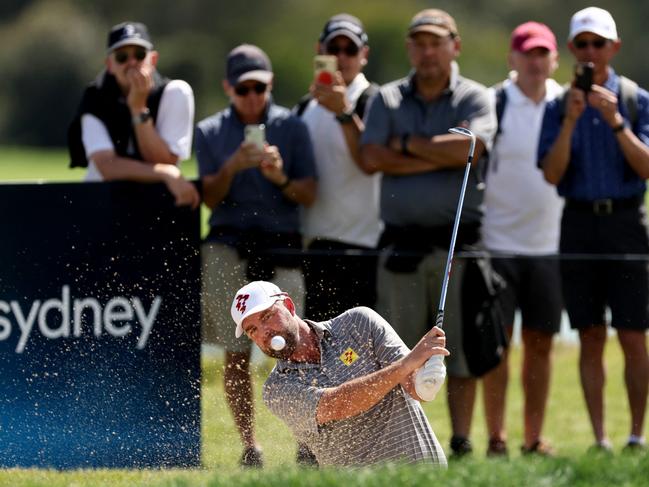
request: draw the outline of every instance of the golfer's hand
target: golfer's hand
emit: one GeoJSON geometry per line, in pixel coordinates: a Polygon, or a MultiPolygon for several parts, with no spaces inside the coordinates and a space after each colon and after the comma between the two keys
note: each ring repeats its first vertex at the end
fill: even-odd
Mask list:
{"type": "Polygon", "coordinates": [[[415,374],[414,386],[417,394],[422,401],[432,401],[440,390],[446,378],[446,368],[444,364],[443,355],[433,355],[415,374]]]}
{"type": "Polygon", "coordinates": [[[446,340],[444,331],[438,327],[434,327],[421,339],[406,358],[408,362],[408,366],[411,366],[413,371],[421,367],[433,355],[446,356],[450,354],[450,353],[445,347],[446,340]]]}

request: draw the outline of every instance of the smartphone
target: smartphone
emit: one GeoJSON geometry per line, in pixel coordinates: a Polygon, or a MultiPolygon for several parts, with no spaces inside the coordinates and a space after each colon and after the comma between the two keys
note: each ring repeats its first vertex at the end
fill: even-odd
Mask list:
{"type": "Polygon", "coordinates": [[[593,76],[594,64],[591,62],[584,63],[579,63],[575,64],[575,68],[574,72],[575,76],[575,87],[580,89],[587,93],[589,92],[593,83],[593,76]]]}
{"type": "Polygon", "coordinates": [[[316,55],[314,58],[314,73],[316,81],[320,83],[329,85],[333,83],[335,74],[337,70],[337,57],[332,55],[316,55]]]}
{"type": "Polygon", "coordinates": [[[244,138],[245,142],[252,143],[256,145],[259,149],[263,149],[266,141],[265,134],[265,124],[254,124],[252,125],[246,125],[244,129],[244,138]]]}

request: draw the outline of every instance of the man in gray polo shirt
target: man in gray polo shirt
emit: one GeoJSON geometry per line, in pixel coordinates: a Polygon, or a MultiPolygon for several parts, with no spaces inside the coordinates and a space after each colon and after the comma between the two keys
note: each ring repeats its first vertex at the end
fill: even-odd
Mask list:
{"type": "MultiPolygon", "coordinates": [[[[391,243],[379,263],[377,292],[379,312],[392,324],[408,346],[412,346],[425,331],[433,325],[468,149],[466,137],[447,133],[450,127],[461,126],[469,128],[477,137],[474,160],[479,161],[489,148],[496,130],[495,110],[484,86],[460,76],[456,60],[461,44],[455,20],[443,10],[427,9],[414,16],[409,27],[406,47],[413,70],[406,78],[384,85],[371,104],[366,120],[366,128],[361,140],[363,163],[366,171],[382,172],[381,216],[386,225],[386,237],[391,243]]],[[[460,288],[463,267],[461,259],[455,264],[447,298],[445,322],[450,350],[448,396],[453,431],[452,448],[457,454],[471,450],[468,438],[475,392],[475,379],[471,377],[461,352],[460,305],[460,288]]],[[[467,189],[457,243],[458,248],[477,241],[481,215],[482,191],[478,189],[477,171],[472,171],[470,183],[467,189]]]]}
{"type": "Polygon", "coordinates": [[[445,466],[446,458],[419,403],[415,383],[424,363],[433,355],[446,355],[444,331],[435,327],[410,351],[389,324],[374,311],[365,307],[354,308],[329,321],[316,323],[297,317],[292,299],[271,282],[254,281],[241,288],[235,295],[230,312],[236,324],[235,336],[245,333],[265,354],[279,359],[264,386],[263,399],[268,408],[289,426],[299,441],[307,445],[321,466],[362,466],[385,462],[425,462],[445,466]],[[276,336],[280,336],[285,345],[279,350],[273,348],[276,336]]]}

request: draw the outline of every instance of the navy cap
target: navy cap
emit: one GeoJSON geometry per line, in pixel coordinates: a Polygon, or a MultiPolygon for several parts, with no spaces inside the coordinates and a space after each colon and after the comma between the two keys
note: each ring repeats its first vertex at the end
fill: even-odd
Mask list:
{"type": "Polygon", "coordinates": [[[329,19],[325,25],[319,39],[319,43],[326,44],[338,36],[344,36],[350,39],[359,47],[366,45],[368,41],[368,37],[365,31],[362,23],[358,18],[348,14],[342,13],[334,16],[329,19]]]}
{"type": "Polygon", "coordinates": [[[226,75],[228,83],[233,86],[244,81],[251,80],[255,80],[267,84],[271,82],[273,75],[271,63],[265,52],[256,46],[248,44],[243,44],[233,49],[227,56],[226,75]]]}
{"type": "Polygon", "coordinates": [[[147,27],[144,24],[136,22],[123,22],[112,27],[109,33],[107,45],[108,52],[111,52],[125,45],[136,45],[144,47],[149,50],[153,48],[153,45],[150,38],[147,27]]]}

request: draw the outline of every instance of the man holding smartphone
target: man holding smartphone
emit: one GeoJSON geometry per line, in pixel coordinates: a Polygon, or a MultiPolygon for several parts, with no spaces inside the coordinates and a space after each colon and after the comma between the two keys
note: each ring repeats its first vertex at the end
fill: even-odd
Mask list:
{"type": "Polygon", "coordinates": [[[335,66],[331,71],[319,72],[317,63],[309,95],[298,106],[297,111],[307,126],[312,137],[319,180],[318,195],[313,205],[302,212],[302,224],[307,249],[312,252],[305,261],[306,302],[305,315],[318,321],[333,318],[348,309],[361,305],[374,307],[376,298],[376,257],[374,253],[382,231],[378,208],[380,183],[378,174],[368,175],[362,169],[360,161],[360,136],[364,128],[362,119],[369,99],[379,88],[370,83],[362,73],[369,53],[368,38],[360,19],[347,14],[337,14],[327,21],[319,38],[316,59],[332,60],[335,66]]]}
{"type": "Polygon", "coordinates": [[[630,449],[644,448],[643,430],[649,379],[649,361],[646,344],[646,331],[649,327],[649,274],[646,262],[630,260],[570,260],[569,256],[576,254],[649,254],[649,240],[644,200],[646,181],[649,176],[649,93],[615,72],[609,64],[622,46],[611,13],[599,8],[589,7],[574,14],[571,20],[568,47],[578,63],[593,63],[592,85],[579,87],[574,83],[565,96],[548,103],[544,117],[538,150],[538,157],[546,179],[557,186],[559,194],[565,197],[561,231],[560,252],[565,255],[561,267],[564,297],[572,328],[578,329],[581,344],[579,364],[582,387],[596,442],[595,449],[611,450],[604,420],[604,395],[605,369],[603,354],[607,336],[605,308],[610,307],[611,326],[615,328],[625,359],[625,379],[631,415],[631,428],[626,447],[630,449]]]}
{"type": "Polygon", "coordinates": [[[210,232],[202,249],[203,271],[202,289],[204,334],[208,340],[222,344],[226,350],[224,381],[225,394],[245,449],[241,459],[242,466],[263,466],[261,451],[255,440],[252,392],[249,365],[251,342],[244,337],[236,339],[232,336],[229,319],[230,297],[249,280],[269,280],[290,291],[301,309],[304,291],[301,263],[301,236],[299,232],[299,207],[313,204],[316,192],[316,173],[311,142],[306,126],[287,109],[272,102],[271,96],[273,73],[269,58],[259,47],[245,44],[234,48],[227,57],[226,72],[223,88],[231,103],[229,107],[199,122],[195,132],[195,145],[206,205],[211,209],[210,232]],[[263,135],[267,142],[259,144],[263,135]],[[251,135],[245,140],[244,131],[251,135]]]}

